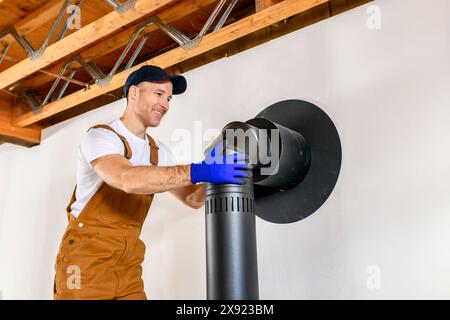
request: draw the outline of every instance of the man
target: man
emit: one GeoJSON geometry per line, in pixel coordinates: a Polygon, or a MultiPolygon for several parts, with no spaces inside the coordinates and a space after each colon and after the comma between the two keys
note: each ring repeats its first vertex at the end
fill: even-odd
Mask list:
{"type": "Polygon", "coordinates": [[[169,191],[189,207],[200,208],[205,201],[205,185],[198,182],[229,183],[243,183],[239,178],[247,176],[247,165],[237,163],[241,158],[235,154],[222,157],[221,161],[214,162],[214,151],[201,163],[185,165],[175,165],[169,149],[160,142],[155,142],[145,131],[150,127],[157,127],[169,109],[169,103],[173,95],[180,94],[186,90],[186,79],[180,75],[174,76],[155,66],[143,66],[128,76],[124,87],[127,104],[125,111],[121,117],[106,125],[98,125],[89,129],[79,149],[79,162],[77,174],[77,183],[67,210],[69,222],[61,242],[55,265],[54,299],[146,299],[142,277],[142,263],[144,259],[145,245],[139,238],[141,230],[155,193],[169,191]]]}

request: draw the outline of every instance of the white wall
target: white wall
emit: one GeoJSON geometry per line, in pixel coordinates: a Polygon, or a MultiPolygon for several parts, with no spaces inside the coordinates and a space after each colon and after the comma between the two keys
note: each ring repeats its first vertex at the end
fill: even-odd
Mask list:
{"type": "MultiPolygon", "coordinates": [[[[219,129],[232,120],[247,120],[272,103],[286,99],[304,99],[320,105],[335,122],[342,140],[343,158],[341,174],[335,190],[323,207],[307,219],[291,225],[276,225],[257,220],[260,291],[261,299],[309,299],[450,298],[450,150],[450,1],[435,0],[425,8],[420,0],[373,1],[381,11],[381,30],[369,30],[366,25],[368,4],[229,58],[220,60],[185,74],[189,84],[188,93],[174,99],[169,113],[161,126],[149,132],[170,146],[176,146],[171,134],[180,129],[198,132],[199,127],[219,129]],[[380,287],[371,290],[370,282],[378,276],[380,287]]],[[[0,290],[4,299],[51,299],[54,257],[66,222],[64,210],[72,191],[75,180],[77,147],[84,132],[91,125],[112,120],[121,114],[124,104],[122,100],[44,130],[42,145],[30,149],[9,145],[0,145],[0,290]]],[[[165,194],[157,196],[143,231],[143,238],[148,247],[144,269],[144,279],[149,297],[156,299],[205,299],[205,266],[204,213],[184,207],[165,194]]],[[[196,153],[180,160],[200,160],[201,144],[193,141],[192,148],[196,153]]]]}

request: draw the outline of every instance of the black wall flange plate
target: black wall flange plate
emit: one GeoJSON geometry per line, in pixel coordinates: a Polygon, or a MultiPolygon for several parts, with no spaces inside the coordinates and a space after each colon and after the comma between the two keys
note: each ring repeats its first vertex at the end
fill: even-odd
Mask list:
{"type": "Polygon", "coordinates": [[[275,190],[265,187],[254,185],[256,205],[256,215],[267,221],[280,224],[297,222],[307,217],[319,209],[326,201],[335,187],[340,171],[342,156],[341,145],[338,132],[333,122],[323,110],[314,104],[301,100],[286,100],[275,103],[259,113],[255,118],[264,118],[300,133],[305,137],[309,144],[311,153],[311,164],[308,172],[303,181],[293,188],[283,191],[275,190]]]}

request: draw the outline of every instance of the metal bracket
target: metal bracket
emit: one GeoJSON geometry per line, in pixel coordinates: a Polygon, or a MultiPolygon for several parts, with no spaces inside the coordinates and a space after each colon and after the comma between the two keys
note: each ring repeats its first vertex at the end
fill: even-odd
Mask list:
{"type": "Polygon", "coordinates": [[[8,50],[10,46],[10,44],[9,44],[3,48],[2,51],[1,55],[0,56],[0,64],[1,64],[6,56],[8,50]]]}
{"type": "Polygon", "coordinates": [[[106,2],[112,6],[115,10],[117,12],[120,14],[122,14],[128,11],[134,7],[137,0],[130,0],[124,3],[121,3],[115,0],[105,0],[106,2]]]}
{"type": "Polygon", "coordinates": [[[65,23],[63,27],[56,38],[55,42],[61,40],[64,36],[65,33],[72,22],[78,9],[79,9],[81,4],[84,0],[81,0],[77,2],[79,3],[74,4],[74,6],[71,12],[67,18],[65,23]]]}
{"type": "Polygon", "coordinates": [[[14,92],[20,96],[27,103],[31,109],[33,114],[35,115],[39,113],[42,109],[42,105],[38,98],[37,98],[33,92],[26,92],[19,86],[14,87],[14,92]]]}
{"type": "MultiPolygon", "coordinates": [[[[176,28],[169,24],[165,24],[156,16],[153,17],[153,22],[163,31],[175,41],[184,49],[188,51],[193,49],[197,47],[209,29],[224,6],[227,0],[221,0],[216,6],[210,16],[201,30],[194,39],[191,39],[176,29],[176,28]]],[[[222,28],[233,8],[237,2],[237,0],[232,0],[217,24],[214,30],[214,32],[222,28]]]]}

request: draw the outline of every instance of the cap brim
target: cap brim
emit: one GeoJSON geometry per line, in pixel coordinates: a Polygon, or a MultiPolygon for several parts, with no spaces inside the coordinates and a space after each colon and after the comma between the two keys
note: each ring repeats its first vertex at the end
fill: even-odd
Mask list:
{"type": "Polygon", "coordinates": [[[181,94],[186,91],[187,86],[187,82],[183,75],[176,75],[171,77],[170,76],[170,81],[171,81],[173,85],[173,89],[172,93],[175,95],[177,94],[181,94]]]}

